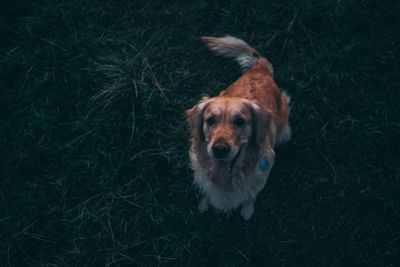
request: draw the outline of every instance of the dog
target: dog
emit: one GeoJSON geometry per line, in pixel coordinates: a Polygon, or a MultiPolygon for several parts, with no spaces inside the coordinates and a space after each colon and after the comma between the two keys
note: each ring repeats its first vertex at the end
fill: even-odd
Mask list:
{"type": "Polygon", "coordinates": [[[254,205],[257,195],[264,188],[274,163],[275,155],[274,146],[287,141],[292,137],[288,119],[290,110],[289,105],[289,97],[276,84],[273,77],[273,68],[269,61],[241,39],[229,36],[224,37],[201,37],[202,41],[216,54],[236,60],[245,72],[240,77],[217,96],[213,97],[204,96],[195,106],[186,111],[186,117],[191,135],[190,161],[194,174],[194,183],[202,193],[198,208],[201,213],[205,212],[211,206],[227,214],[240,206],[240,214],[245,220],[249,220],[254,212],[254,205]]]}

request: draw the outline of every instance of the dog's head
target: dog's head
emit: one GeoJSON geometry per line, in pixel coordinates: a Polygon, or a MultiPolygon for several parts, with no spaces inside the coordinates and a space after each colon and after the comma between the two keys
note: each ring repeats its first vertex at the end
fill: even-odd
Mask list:
{"type": "Polygon", "coordinates": [[[213,163],[210,171],[212,180],[218,184],[222,184],[226,183],[229,177],[229,172],[232,164],[238,156],[244,144],[250,144],[257,147],[261,147],[265,141],[268,128],[268,115],[256,104],[246,99],[238,97],[226,97],[221,96],[212,98],[203,97],[201,101],[191,109],[187,111],[187,118],[195,147],[199,149],[202,147],[206,148],[208,156],[213,163]]]}

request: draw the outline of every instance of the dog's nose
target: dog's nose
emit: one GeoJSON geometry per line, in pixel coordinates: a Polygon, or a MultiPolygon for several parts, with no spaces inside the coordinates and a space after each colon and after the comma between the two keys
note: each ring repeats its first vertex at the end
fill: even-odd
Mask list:
{"type": "Polygon", "coordinates": [[[213,154],[216,159],[225,159],[227,158],[230,151],[230,145],[224,140],[218,140],[213,144],[212,148],[213,154]]]}

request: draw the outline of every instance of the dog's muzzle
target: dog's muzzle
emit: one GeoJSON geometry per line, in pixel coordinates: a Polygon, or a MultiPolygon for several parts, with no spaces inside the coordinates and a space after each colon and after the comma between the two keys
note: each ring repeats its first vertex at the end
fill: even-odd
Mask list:
{"type": "Polygon", "coordinates": [[[229,156],[231,151],[231,148],[228,142],[222,139],[218,139],[212,146],[212,152],[214,159],[219,160],[229,160],[229,156]]]}

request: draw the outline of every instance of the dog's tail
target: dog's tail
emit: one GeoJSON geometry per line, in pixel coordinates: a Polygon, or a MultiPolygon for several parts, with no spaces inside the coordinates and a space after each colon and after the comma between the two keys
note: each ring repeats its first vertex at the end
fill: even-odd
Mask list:
{"type": "Polygon", "coordinates": [[[260,55],[254,48],[250,47],[247,43],[240,39],[231,36],[219,37],[209,37],[205,36],[201,37],[202,41],[214,52],[225,57],[232,58],[238,62],[241,67],[245,70],[249,68],[254,65],[257,61],[261,60],[265,62],[268,69],[271,74],[273,74],[273,70],[272,66],[269,61],[260,55]]]}

